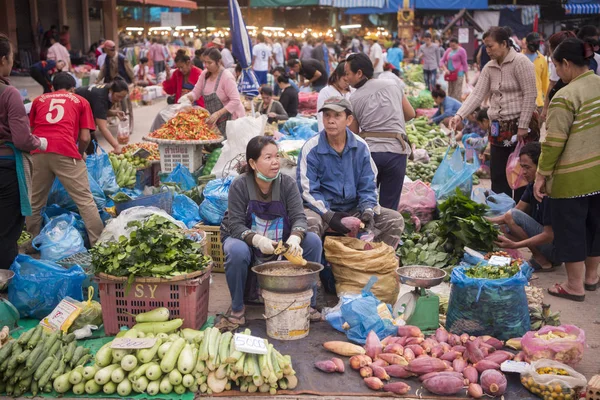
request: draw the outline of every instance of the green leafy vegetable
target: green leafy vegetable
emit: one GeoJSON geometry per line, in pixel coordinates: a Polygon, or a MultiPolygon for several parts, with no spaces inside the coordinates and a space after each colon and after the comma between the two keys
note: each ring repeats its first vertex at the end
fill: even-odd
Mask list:
{"type": "Polygon", "coordinates": [[[514,275],[520,271],[520,265],[517,263],[512,263],[514,264],[504,266],[478,265],[474,267],[465,270],[465,275],[472,278],[491,279],[499,279],[508,278],[514,275]]]}

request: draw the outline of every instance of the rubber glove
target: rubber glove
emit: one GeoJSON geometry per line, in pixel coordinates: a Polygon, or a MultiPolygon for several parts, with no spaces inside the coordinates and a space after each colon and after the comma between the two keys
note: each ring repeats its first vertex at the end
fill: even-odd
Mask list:
{"type": "Polygon", "coordinates": [[[291,235],[286,242],[286,244],[290,246],[288,252],[293,256],[298,257],[302,257],[303,253],[303,249],[301,246],[301,239],[299,236],[295,235],[291,235]]]}
{"type": "Polygon", "coordinates": [[[372,231],[374,223],[374,213],[373,209],[369,208],[363,211],[360,218],[361,222],[363,222],[365,226],[364,230],[368,231],[372,231]]]}
{"type": "Polygon", "coordinates": [[[40,147],[39,145],[38,150],[42,151],[46,151],[48,145],[48,141],[46,138],[42,137],[39,138],[40,142],[40,147]]]}
{"type": "Polygon", "coordinates": [[[350,216],[350,214],[343,212],[339,212],[327,211],[323,216],[323,218],[330,228],[336,232],[340,233],[345,235],[350,232],[350,229],[345,226],[341,223],[341,219],[350,216]]]}
{"type": "Polygon", "coordinates": [[[275,250],[273,245],[274,243],[272,240],[266,237],[261,235],[255,234],[253,238],[252,237],[252,242],[253,246],[257,248],[264,254],[273,254],[275,250]]]}

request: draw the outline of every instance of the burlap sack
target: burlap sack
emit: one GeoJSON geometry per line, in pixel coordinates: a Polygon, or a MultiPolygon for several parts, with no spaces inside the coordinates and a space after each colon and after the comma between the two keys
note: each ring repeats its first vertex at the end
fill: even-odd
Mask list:
{"type": "Polygon", "coordinates": [[[336,283],[336,290],[338,294],[345,293],[360,293],[369,280],[371,276],[375,276],[379,279],[372,288],[372,293],[380,300],[389,304],[395,304],[399,291],[399,281],[396,273],[399,263],[393,248],[385,243],[370,243],[372,250],[364,250],[365,242],[354,238],[344,237],[326,237],[324,245],[326,260],[331,263],[336,283]]]}

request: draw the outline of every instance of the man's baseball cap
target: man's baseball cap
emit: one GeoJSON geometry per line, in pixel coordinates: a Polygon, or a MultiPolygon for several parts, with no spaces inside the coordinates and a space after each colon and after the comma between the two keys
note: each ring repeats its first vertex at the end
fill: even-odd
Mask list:
{"type": "Polygon", "coordinates": [[[104,42],[103,47],[108,49],[113,50],[116,48],[115,42],[111,41],[112,40],[108,40],[104,42]]]}
{"type": "Polygon", "coordinates": [[[343,112],[347,110],[352,113],[352,107],[349,101],[342,97],[338,96],[334,96],[326,100],[324,104],[319,110],[319,112],[326,110],[331,110],[337,112],[343,112]]]}

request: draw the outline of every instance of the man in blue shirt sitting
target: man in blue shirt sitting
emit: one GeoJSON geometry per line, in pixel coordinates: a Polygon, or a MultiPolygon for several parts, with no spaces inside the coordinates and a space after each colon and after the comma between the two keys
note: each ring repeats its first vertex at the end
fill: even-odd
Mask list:
{"type": "Polygon", "coordinates": [[[350,230],[341,223],[342,218],[352,216],[359,217],[365,226],[363,230],[374,233],[376,241],[381,241],[395,248],[398,246],[404,227],[404,221],[400,213],[394,210],[383,208],[378,204],[378,196],[376,183],[377,169],[371,157],[367,143],[347,128],[353,120],[351,103],[342,97],[330,97],[319,111],[323,113],[324,130],[306,142],[298,158],[297,179],[298,186],[303,199],[308,222],[308,230],[317,234],[321,237],[328,228],[338,233],[347,234],[350,230]]]}

